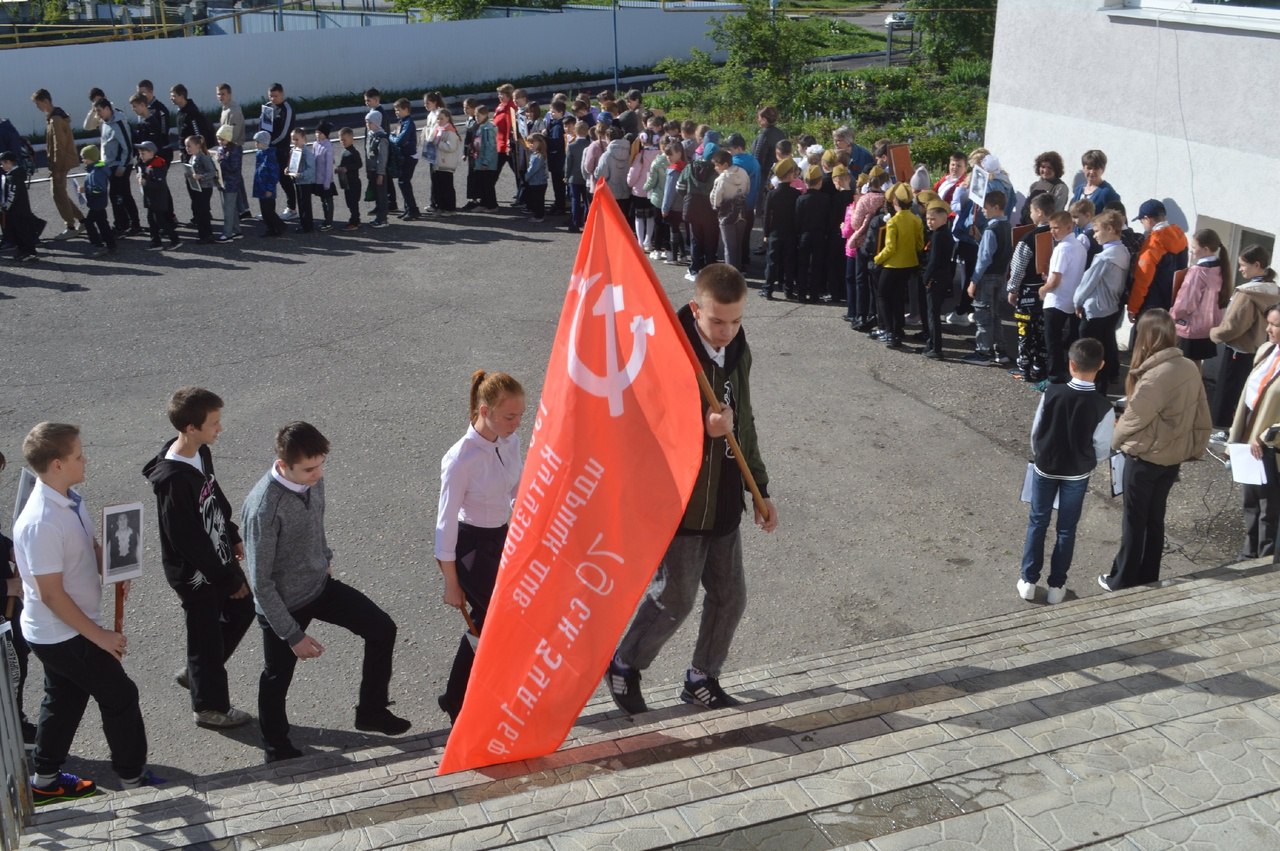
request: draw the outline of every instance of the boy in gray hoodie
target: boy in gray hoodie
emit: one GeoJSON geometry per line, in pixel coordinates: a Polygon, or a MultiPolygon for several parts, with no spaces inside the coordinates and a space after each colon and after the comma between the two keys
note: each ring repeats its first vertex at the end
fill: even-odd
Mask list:
{"type": "Polygon", "coordinates": [[[282,428],[276,435],[277,460],[247,496],[241,516],[246,560],[259,623],[263,630],[264,668],[260,677],[258,707],[267,763],[303,755],[290,741],[285,701],[297,661],[318,658],[325,648],[306,632],[314,619],[344,627],[365,641],[361,683],[355,715],[355,729],[397,735],[406,732],[412,724],[388,710],[396,625],[386,613],[363,594],[331,576],[333,552],[328,546],[324,528],[325,499],[323,473],[330,443],[312,424],[297,421],[282,428]]]}
{"type": "Polygon", "coordinates": [[[603,178],[608,186],[624,215],[631,222],[631,191],[628,181],[628,174],[631,163],[631,147],[625,138],[621,127],[616,125],[609,128],[609,142],[594,173],[596,179],[603,178]]]}

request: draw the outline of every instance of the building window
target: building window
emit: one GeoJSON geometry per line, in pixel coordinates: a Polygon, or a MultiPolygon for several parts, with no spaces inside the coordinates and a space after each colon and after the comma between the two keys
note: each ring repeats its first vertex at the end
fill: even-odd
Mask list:
{"type": "Polygon", "coordinates": [[[1236,287],[1245,282],[1238,276],[1237,261],[1243,249],[1253,244],[1265,249],[1272,258],[1272,268],[1276,266],[1275,251],[1275,235],[1226,221],[1203,215],[1197,217],[1196,229],[1209,228],[1214,230],[1222,240],[1232,264],[1229,273],[1234,276],[1236,287]]]}

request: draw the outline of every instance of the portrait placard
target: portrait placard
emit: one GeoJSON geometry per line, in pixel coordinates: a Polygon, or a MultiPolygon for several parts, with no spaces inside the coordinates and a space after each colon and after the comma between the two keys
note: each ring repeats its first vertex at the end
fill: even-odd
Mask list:
{"type": "Polygon", "coordinates": [[[979,166],[975,166],[971,172],[969,191],[969,195],[974,204],[980,207],[984,204],[989,182],[989,174],[979,166]]]}
{"type": "Polygon", "coordinates": [[[896,181],[902,183],[909,182],[913,174],[913,169],[909,144],[902,143],[889,146],[888,152],[892,171],[896,181]]]}
{"type": "Polygon", "coordinates": [[[20,473],[13,513],[11,529],[15,528],[19,516],[26,503],[33,492],[38,479],[29,469],[24,467],[20,473]]]}
{"type": "Polygon", "coordinates": [[[142,527],[143,507],[142,502],[107,506],[103,508],[102,517],[103,551],[102,577],[104,586],[141,576],[143,563],[141,531],[142,527]]]}

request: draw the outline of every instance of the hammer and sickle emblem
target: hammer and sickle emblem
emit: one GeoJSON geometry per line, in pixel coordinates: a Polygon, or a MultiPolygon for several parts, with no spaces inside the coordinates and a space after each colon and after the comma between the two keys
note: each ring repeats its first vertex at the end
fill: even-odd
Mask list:
{"type": "Polygon", "coordinates": [[[607,399],[610,416],[617,417],[623,415],[623,393],[633,382],[642,368],[647,350],[647,338],[655,333],[654,318],[635,315],[631,318],[630,327],[633,336],[631,353],[624,367],[619,362],[617,316],[624,311],[623,287],[612,284],[605,285],[592,307],[592,314],[603,318],[605,325],[605,371],[603,375],[596,374],[578,357],[577,346],[578,332],[587,295],[602,275],[597,274],[587,278],[576,277],[574,285],[578,293],[578,301],[574,311],[568,346],[568,374],[575,384],[592,395],[607,399]]]}

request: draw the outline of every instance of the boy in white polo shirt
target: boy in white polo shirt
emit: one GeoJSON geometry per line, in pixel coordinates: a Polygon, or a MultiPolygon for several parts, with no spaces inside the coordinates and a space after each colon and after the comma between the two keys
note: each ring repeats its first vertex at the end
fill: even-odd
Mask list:
{"type": "Polygon", "coordinates": [[[1074,223],[1069,212],[1059,211],[1049,217],[1050,233],[1055,242],[1049,265],[1049,272],[1039,292],[1044,301],[1043,307],[1047,378],[1052,383],[1067,383],[1071,379],[1068,363],[1068,350],[1078,336],[1079,323],[1074,304],[1075,292],[1081,281],[1087,264],[1087,249],[1074,235],[1074,223]]]}
{"type": "Polygon", "coordinates": [[[87,507],[71,487],[84,481],[85,460],[77,426],[45,422],[35,426],[22,442],[25,461],[40,479],[14,526],[14,549],[26,601],[21,617],[22,630],[45,670],[45,688],[33,755],[32,793],[36,806],[93,795],[98,790],[93,782],[61,771],[89,698],[98,702],[113,767],[126,789],[163,782],[146,770],[147,740],[136,686],[121,667],[127,644],[125,636],[101,627],[101,551],[87,507]]]}

